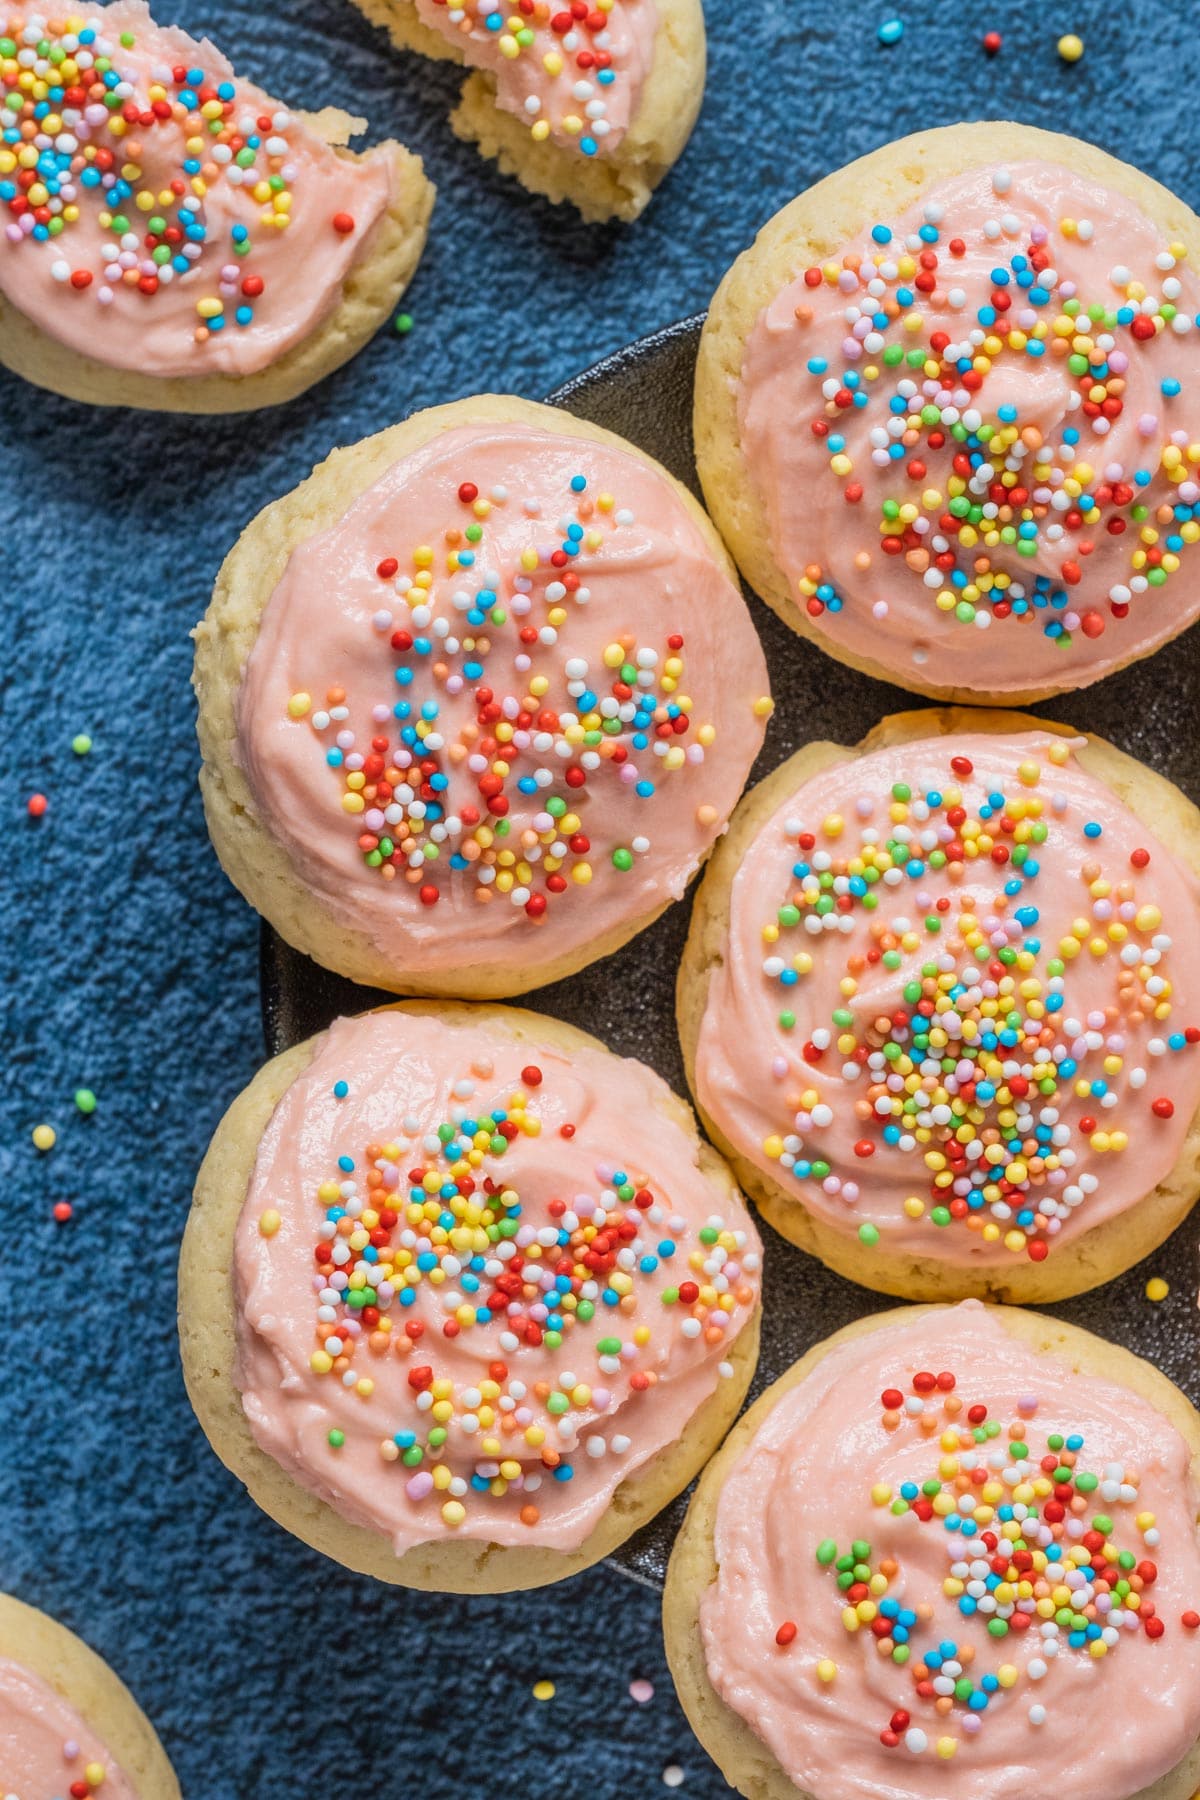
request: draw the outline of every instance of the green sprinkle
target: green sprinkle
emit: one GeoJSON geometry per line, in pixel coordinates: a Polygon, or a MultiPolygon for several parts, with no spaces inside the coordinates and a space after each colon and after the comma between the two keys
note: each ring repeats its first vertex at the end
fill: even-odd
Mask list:
{"type": "Polygon", "coordinates": [[[832,1539],[825,1539],[818,1546],[816,1552],[817,1562],[823,1566],[828,1566],[837,1558],[837,1549],[836,1542],[832,1539]]]}
{"type": "Polygon", "coordinates": [[[97,1100],[93,1091],[88,1088],[78,1088],[73,1095],[74,1103],[77,1109],[81,1114],[90,1115],[95,1112],[97,1105],[97,1100]]]}
{"type": "Polygon", "coordinates": [[[402,336],[406,335],[412,330],[414,323],[412,315],[406,312],[400,312],[394,320],[394,328],[397,334],[402,336]]]}
{"type": "Polygon", "coordinates": [[[878,1244],[880,1235],[878,1229],[875,1225],[868,1222],[859,1226],[857,1235],[862,1243],[870,1248],[878,1244]]]}
{"type": "Polygon", "coordinates": [[[335,1449],[339,1449],[344,1445],[345,1439],[344,1433],[340,1428],[331,1428],[328,1434],[328,1440],[330,1445],[335,1449]]]}

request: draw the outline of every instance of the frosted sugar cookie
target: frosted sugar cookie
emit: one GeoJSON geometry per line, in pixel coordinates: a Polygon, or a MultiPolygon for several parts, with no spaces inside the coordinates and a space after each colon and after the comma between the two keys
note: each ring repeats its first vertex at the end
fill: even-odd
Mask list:
{"type": "Polygon", "coordinates": [[[1200,612],[1200,479],[1194,395],[1200,309],[1200,224],[1187,206],[1144,174],[1077,140],[1006,122],[950,126],[894,142],[818,183],[774,217],[721,283],[705,325],[696,384],[696,454],[710,510],[750,583],[790,626],[850,665],[944,700],[1020,702],[1083,686],[1172,640],[1200,612]]]}
{"type": "Polygon", "coordinates": [[[1200,931],[1200,817],[1172,785],[1109,745],[1018,714],[946,709],[887,718],[857,749],[817,743],[798,753],[745,798],[699,892],[678,985],[679,1022],[692,1089],[715,1141],[730,1153],[742,1182],[778,1230],[854,1280],[911,1298],[1053,1299],[1091,1287],[1139,1261],[1182,1220],[1200,1191],[1200,981],[1193,956],[1200,931]]]}
{"type": "Polygon", "coordinates": [[[354,0],[367,17],[384,27],[398,46],[463,64],[470,70],[451,120],[453,130],[530,190],[575,205],[586,219],[636,218],[684,148],[697,117],[704,89],[707,56],[701,0],[517,0],[509,11],[484,0],[354,0]]]}
{"type": "Polygon", "coordinates": [[[653,1072],[557,1021],[514,1009],[410,1003],[346,1020],[270,1062],[225,1116],[200,1174],[180,1265],[180,1330],[188,1392],[214,1448],[268,1513],[312,1546],[383,1581],[453,1591],[499,1591],[556,1581],[608,1554],[691,1480],[733,1420],[757,1360],[759,1242],[726,1166],[698,1137],[690,1111],[653,1072]]]}
{"type": "Polygon", "coordinates": [[[1200,1779],[1200,1486],[1200,1418],[1181,1392],[1140,1358],[1045,1316],[970,1302],[951,1308],[904,1309],[859,1321],[813,1349],[754,1405],[705,1472],[672,1556],[664,1602],[667,1654],[691,1724],[732,1785],[756,1800],[955,1800],[959,1796],[1017,1800],[1035,1784],[1110,1800],[1190,1800],[1200,1779]]]}
{"type": "Polygon", "coordinates": [[[12,1597],[0,1595],[0,1791],[7,1800],[126,1800],[179,1800],[180,1789],[154,1730],[123,1683],[100,1657],[62,1625],[12,1597]]]}
{"type": "Polygon", "coordinates": [[[40,386],[93,403],[205,413],[238,411],[288,400],[352,356],[388,315],[412,274],[424,243],[434,193],[418,159],[393,141],[356,154],[342,146],[365,125],[330,108],[313,116],[292,113],[235,73],[214,45],[154,21],[142,0],[125,0],[53,17],[6,2],[0,13],[0,362],[40,386]]]}
{"type": "Polygon", "coordinates": [[[764,658],[727,556],[706,516],[681,486],[630,444],[554,409],[501,395],[438,407],[331,457],[312,478],[253,522],[225,563],[195,651],[206,813],[217,850],[230,877],[290,943],[353,979],[394,990],[497,998],[553,981],[618,948],[680,895],[724,827],[761,743],[770,704],[764,658]]]}

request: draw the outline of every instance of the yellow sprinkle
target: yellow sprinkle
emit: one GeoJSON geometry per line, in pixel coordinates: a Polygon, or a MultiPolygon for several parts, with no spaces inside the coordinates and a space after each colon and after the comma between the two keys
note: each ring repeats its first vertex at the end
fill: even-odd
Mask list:
{"type": "Polygon", "coordinates": [[[1146,1296],[1150,1301],[1158,1303],[1165,1299],[1170,1291],[1168,1282],[1160,1277],[1152,1277],[1147,1281],[1145,1289],[1146,1296]]]}
{"type": "Polygon", "coordinates": [[[281,1220],[279,1212],[274,1209],[269,1209],[261,1215],[259,1223],[260,1234],[267,1239],[272,1237],[280,1230],[281,1220]]]}
{"type": "Polygon", "coordinates": [[[556,1691],[555,1683],[547,1679],[541,1679],[532,1686],[532,1694],[535,1699],[541,1702],[545,1702],[554,1698],[556,1691]]]}
{"type": "Polygon", "coordinates": [[[39,1124],[32,1131],[32,1140],[35,1147],[40,1151],[48,1151],[53,1148],[57,1137],[55,1129],[47,1124],[39,1124]]]}
{"type": "Polygon", "coordinates": [[[93,1789],[101,1786],[105,1779],[106,1771],[103,1764],[96,1762],[91,1762],[86,1765],[84,1772],[86,1781],[93,1789]]]}
{"type": "Polygon", "coordinates": [[[287,710],[290,717],[295,720],[305,717],[311,708],[311,696],[306,692],[301,691],[293,694],[288,701],[287,710]]]}
{"type": "Polygon", "coordinates": [[[1075,34],[1070,33],[1064,35],[1058,40],[1057,47],[1058,54],[1063,61],[1072,64],[1078,62],[1083,56],[1085,47],[1082,38],[1075,34]]]}
{"type": "Polygon", "coordinates": [[[817,1663],[817,1676],[822,1683],[827,1684],[833,1681],[837,1673],[837,1664],[829,1659],[823,1659],[817,1663]]]}
{"type": "Polygon", "coordinates": [[[462,1523],[466,1516],[466,1510],[462,1503],[456,1500],[449,1500],[442,1505],[441,1513],[442,1517],[447,1526],[456,1527],[462,1523]]]}
{"type": "Polygon", "coordinates": [[[770,696],[761,696],[754,701],[752,709],[756,717],[764,718],[769,716],[773,711],[774,703],[770,696]]]}

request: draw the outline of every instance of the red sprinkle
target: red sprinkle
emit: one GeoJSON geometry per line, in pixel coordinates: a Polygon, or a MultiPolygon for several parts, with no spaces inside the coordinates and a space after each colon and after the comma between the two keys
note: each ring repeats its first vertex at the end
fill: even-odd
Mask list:
{"type": "Polygon", "coordinates": [[[27,802],[27,813],[34,818],[40,818],[46,813],[48,805],[47,797],[43,793],[37,792],[30,796],[27,802]]]}
{"type": "Polygon", "coordinates": [[[797,1625],[791,1620],[781,1623],[775,1635],[775,1640],[778,1645],[785,1647],[793,1642],[797,1635],[797,1625]]]}
{"type": "Polygon", "coordinates": [[[1002,47],[1003,39],[1001,33],[995,30],[986,32],[982,41],[984,52],[990,56],[997,55],[1002,47]]]}
{"type": "Polygon", "coordinates": [[[1160,1097],[1153,1100],[1151,1109],[1155,1116],[1161,1119],[1170,1119],[1174,1114],[1174,1104],[1169,1097],[1160,1097]]]}
{"type": "Polygon", "coordinates": [[[523,1085],[530,1087],[536,1087],[541,1084],[543,1077],[541,1069],[535,1065],[529,1065],[522,1069],[521,1078],[523,1085]]]}
{"type": "Polygon", "coordinates": [[[355,220],[349,213],[339,212],[333,216],[332,223],[334,230],[341,235],[349,235],[355,228],[355,220]]]}
{"type": "Polygon", "coordinates": [[[73,1205],[67,1201],[58,1201],[53,1208],[53,1217],[60,1223],[65,1223],[73,1217],[73,1205]]]}

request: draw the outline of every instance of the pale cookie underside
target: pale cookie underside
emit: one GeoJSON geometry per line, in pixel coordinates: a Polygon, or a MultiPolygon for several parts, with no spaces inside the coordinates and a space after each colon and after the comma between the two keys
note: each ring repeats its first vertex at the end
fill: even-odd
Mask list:
{"type": "Polygon", "coordinates": [[[67,1701],[103,1743],[142,1800],[180,1800],[180,1787],[155,1731],[128,1689],[106,1662],[73,1633],[47,1615],[9,1596],[0,1595],[0,1657],[18,1663],[36,1674],[67,1701]]]}
{"type": "MultiPolygon", "coordinates": [[[[208,415],[238,412],[277,405],[292,399],[354,356],[389,316],[411,279],[424,248],[435,195],[419,157],[390,140],[378,148],[390,157],[393,191],[389,206],[372,231],[342,285],[341,297],[328,319],[264,369],[244,376],[214,373],[192,377],[167,377],[116,369],[60,343],[0,295],[0,363],[40,388],[89,404],[208,415]]],[[[330,108],[305,120],[342,157],[357,160],[356,153],[344,147],[347,138],[365,129],[365,123],[330,108]]]]}
{"type": "MultiPolygon", "coordinates": [[[[496,82],[490,73],[476,69],[468,75],[450,122],[456,134],[530,190],[556,202],[571,202],[590,223],[613,218],[631,221],[643,211],[656,187],[680,155],[694,127],[705,87],[706,45],[701,0],[655,0],[658,22],[653,62],[636,111],[615,153],[588,158],[575,149],[533,140],[527,123],[496,105],[496,82]]],[[[464,60],[457,47],[423,24],[410,0],[354,0],[366,17],[388,32],[396,46],[460,65],[464,60]]]]}
{"type": "MultiPolygon", "coordinates": [[[[179,1325],[185,1381],[193,1407],[215,1451],[264,1511],[304,1542],[350,1568],[396,1585],[445,1592],[505,1592],[553,1583],[604,1558],[678,1494],[706,1462],[736,1417],[757,1362],[760,1311],[758,1306],[729,1348],[734,1374],[725,1378],[679,1438],[621,1483],[599,1525],[574,1552],[443,1537],[397,1556],[384,1535],[345,1521],[333,1508],[294,1481],[252,1438],[234,1376],[236,1321],[231,1269],[236,1227],[250,1184],[260,1138],[277,1103],[311,1061],[320,1040],[310,1039],[270,1061],[226,1111],[201,1168],[182,1246],[179,1277],[179,1325]]],[[[451,1015],[497,1026],[532,1052],[547,1045],[566,1053],[605,1051],[597,1039],[559,1021],[519,1009],[409,1001],[392,1010],[439,1017],[451,1015]]],[[[690,1107],[672,1094],[669,1111],[696,1138],[699,1165],[713,1189],[715,1212],[737,1193],[725,1164],[697,1135],[690,1107]]]]}
{"type": "Polygon", "coordinates": [[[668,908],[671,898],[593,938],[582,932],[578,948],[551,959],[538,957],[535,927],[527,964],[519,968],[494,967],[472,941],[463,941],[460,966],[447,972],[397,966],[362,932],[335,919],[299,878],[284,847],[261,824],[236,749],[236,700],[265,608],[294,549],[306,538],[334,524],[387,469],[437,437],[463,426],[525,424],[561,435],[602,443],[634,456],[668,483],[737,593],[736,572],[724,546],[697,500],[666,470],[613,433],[558,409],[510,396],[485,395],[429,409],[351,447],[337,450],[302,484],[252,520],[221,567],[209,609],[196,631],[193,683],[199,702],[198,730],[202,757],[201,785],[209,829],[220,861],[231,881],[291,946],[360,984],[399,993],[503,998],[559,980],[615,952],[668,908]]]}
{"type": "MultiPolygon", "coordinates": [[[[677,985],[677,1018],[689,1085],[706,1131],[731,1164],[739,1182],[777,1231],[842,1275],[881,1292],[913,1300],[940,1301],[968,1298],[1037,1304],[1077,1295],[1115,1277],[1157,1248],[1184,1219],[1200,1193],[1200,1110],[1194,1117],[1174,1169],[1144,1200],[1050,1252],[1041,1264],[1004,1252],[1007,1259],[968,1267],[863,1244],[853,1230],[843,1232],[806,1210],[797,1187],[784,1187],[732,1144],[706,1112],[696,1087],[696,1051],[713,969],[721,963],[729,931],[731,883],[751,843],[785,799],[822,770],[890,745],[963,732],[1005,733],[1027,729],[1078,737],[1074,729],[1010,711],[944,708],[917,710],[884,718],[857,747],[815,742],[794,755],[743,798],[713,856],[697,894],[677,985]]],[[[1191,868],[1200,875],[1200,812],[1173,784],[1102,739],[1091,737],[1076,759],[1191,868]]]]}
{"type": "MultiPolygon", "coordinates": [[[[772,217],[724,277],[711,304],[698,353],[694,410],[696,461],[708,508],[750,586],[791,629],[840,661],[880,680],[894,681],[937,700],[966,704],[1020,706],[1065,690],[1053,681],[1022,692],[994,694],[980,681],[961,688],[939,688],[924,681],[915,667],[899,669],[852,655],[819,628],[798,605],[771,550],[769,523],[740,446],[738,392],[747,341],[760,314],[777,294],[808,267],[838,255],[870,220],[893,218],[909,209],[929,188],[974,167],[1034,160],[1068,165],[1077,174],[1133,199],[1170,239],[1186,244],[1190,259],[1200,258],[1200,220],[1182,200],[1139,170],[1076,138],[1010,122],[995,121],[939,127],[892,142],[822,179],[772,217]]],[[[1099,680],[1140,657],[1134,655],[1096,668],[1087,680],[1099,680]]]]}
{"type": "MultiPolygon", "coordinates": [[[[729,1783],[750,1800],[829,1800],[829,1795],[811,1795],[795,1786],[766,1745],[738,1713],[721,1698],[709,1679],[699,1624],[700,1599],[718,1576],[713,1537],[723,1483],[779,1399],[802,1381],[839,1345],[914,1318],[930,1308],[902,1308],[861,1319],[813,1347],[744,1414],[702,1475],[671,1557],[664,1595],[663,1621],[667,1658],[680,1700],[696,1735],[729,1783]]],[[[1076,1370],[1134,1392],[1168,1419],[1192,1450],[1192,1479],[1200,1485],[1200,1416],[1174,1384],[1141,1358],[1075,1327],[1017,1308],[1002,1308],[995,1315],[1004,1328],[1039,1353],[1055,1356],[1076,1370]]],[[[1200,1747],[1198,1743],[1177,1766],[1129,1800],[1191,1800],[1200,1784],[1200,1747]]]]}

